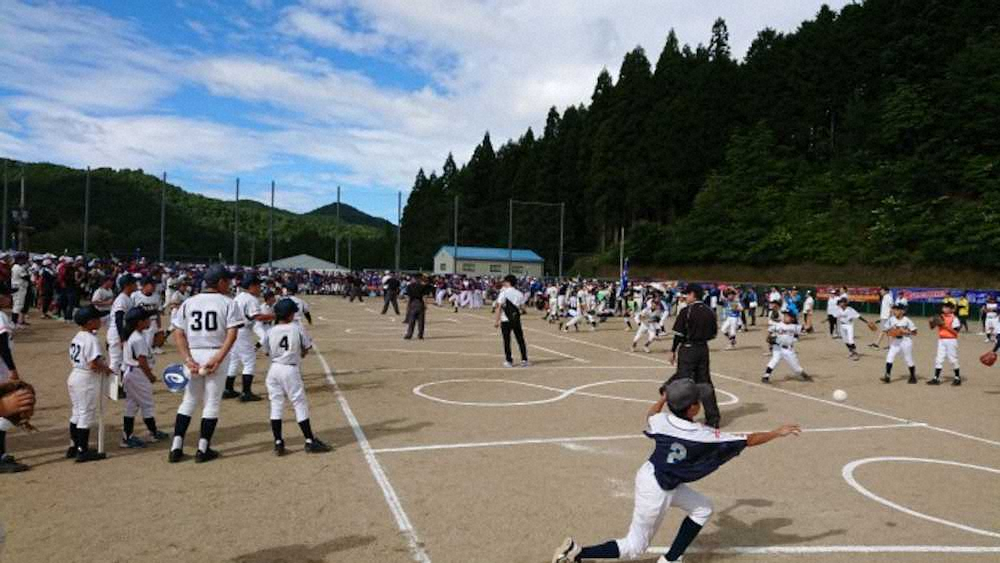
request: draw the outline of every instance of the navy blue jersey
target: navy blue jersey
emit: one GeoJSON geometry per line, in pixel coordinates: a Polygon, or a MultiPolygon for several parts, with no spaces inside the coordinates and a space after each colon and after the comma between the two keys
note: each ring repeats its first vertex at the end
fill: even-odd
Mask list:
{"type": "Polygon", "coordinates": [[[671,414],[660,413],[649,417],[645,435],[657,442],[649,461],[653,464],[657,481],[664,490],[672,490],[682,483],[694,482],[712,473],[722,465],[741,453],[747,445],[747,439],[724,433],[701,424],[682,419],[671,414]]]}

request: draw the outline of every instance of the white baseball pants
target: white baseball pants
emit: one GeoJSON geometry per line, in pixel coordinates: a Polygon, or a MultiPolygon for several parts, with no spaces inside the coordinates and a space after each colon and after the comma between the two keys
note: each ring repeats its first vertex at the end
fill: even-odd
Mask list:
{"type": "Polygon", "coordinates": [[[721,328],[721,332],[731,338],[735,337],[737,333],[739,326],[739,317],[727,317],[723,323],[721,328]]]}
{"type": "Polygon", "coordinates": [[[12,298],[13,302],[12,307],[13,312],[19,314],[23,311],[28,292],[28,287],[23,285],[15,290],[12,298]]]}
{"type": "Polygon", "coordinates": [[[107,335],[107,340],[109,363],[109,367],[113,373],[119,373],[122,367],[123,353],[123,348],[119,338],[117,336],[117,332],[113,324],[112,324],[107,335]]]}
{"type": "Polygon", "coordinates": [[[617,541],[621,560],[633,559],[644,556],[652,538],[660,526],[668,508],[675,506],[685,511],[693,521],[702,526],[709,520],[713,510],[711,500],[684,484],[670,491],[663,490],[655,479],[653,465],[647,461],[638,470],[635,481],[635,503],[632,521],[627,536],[617,541]]]}
{"type": "Polygon", "coordinates": [[[850,324],[841,324],[839,327],[840,336],[844,344],[851,345],[855,344],[854,333],[854,326],[850,324]]]}
{"type": "Polygon", "coordinates": [[[784,348],[775,344],[772,350],[771,359],[766,366],[773,371],[777,366],[781,360],[785,361],[796,375],[800,375],[803,371],[796,352],[794,348],[784,348]]]}
{"type": "Polygon", "coordinates": [[[270,402],[270,420],[281,420],[286,399],[291,402],[296,414],[297,423],[309,419],[309,408],[301,375],[298,366],[272,363],[266,377],[266,385],[270,402]]]}
{"type": "Polygon", "coordinates": [[[234,344],[229,356],[229,365],[227,375],[231,377],[244,374],[251,375],[255,374],[256,360],[256,350],[252,341],[249,337],[239,337],[234,344]],[[238,370],[242,367],[242,373],[238,370]]]}
{"type": "MultiPolygon", "coordinates": [[[[0,418],[0,432],[7,432],[13,430],[15,427],[15,425],[5,418],[0,418]]],[[[0,360],[0,383],[6,382],[9,378],[9,372],[7,369],[5,364],[0,360]]]]}
{"type": "Polygon", "coordinates": [[[125,373],[123,386],[126,392],[126,396],[124,413],[126,417],[133,417],[141,410],[143,418],[149,418],[155,416],[153,397],[153,385],[139,367],[131,367],[125,373]]]}
{"type": "MultiPolygon", "coordinates": [[[[193,374],[184,392],[184,396],[177,412],[190,417],[199,403],[203,403],[202,418],[218,418],[220,410],[221,398],[224,389],[225,375],[228,370],[229,357],[227,356],[219,366],[214,373],[204,376],[193,374]]],[[[191,349],[192,357],[200,366],[211,360],[219,350],[212,348],[191,349]]]]}
{"type": "Polygon", "coordinates": [[[914,367],[912,338],[906,337],[902,338],[890,338],[890,344],[886,359],[886,363],[892,363],[898,354],[902,353],[907,366],[914,367]]]}
{"type": "Polygon", "coordinates": [[[935,361],[935,369],[942,369],[946,357],[953,369],[960,369],[958,354],[958,343],[957,339],[945,339],[939,338],[937,345],[937,351],[935,361]]]}
{"type": "Polygon", "coordinates": [[[649,322],[640,322],[632,344],[634,345],[639,342],[644,334],[646,335],[646,341],[645,345],[647,346],[655,340],[657,332],[657,324],[649,322]]]}
{"type": "Polygon", "coordinates": [[[67,380],[67,385],[71,403],[71,411],[70,422],[82,429],[89,429],[97,419],[97,410],[101,387],[101,376],[82,369],[73,369],[67,380]]]}

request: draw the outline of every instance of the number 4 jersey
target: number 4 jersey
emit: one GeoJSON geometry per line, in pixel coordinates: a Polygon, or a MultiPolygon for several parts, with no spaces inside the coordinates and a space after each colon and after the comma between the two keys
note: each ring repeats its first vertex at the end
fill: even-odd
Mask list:
{"type": "Polygon", "coordinates": [[[190,349],[204,349],[221,348],[225,341],[227,330],[241,327],[245,322],[244,317],[232,298],[215,292],[203,292],[184,301],[174,314],[172,321],[174,327],[184,332],[190,349]]]}
{"type": "Polygon", "coordinates": [[[311,348],[313,343],[299,323],[284,323],[275,325],[266,335],[263,345],[271,359],[272,363],[298,366],[302,358],[302,352],[311,348]]]}
{"type": "Polygon", "coordinates": [[[660,413],[649,417],[645,435],[656,442],[655,449],[649,460],[654,466],[656,480],[664,490],[672,490],[680,484],[696,481],[710,474],[732,458],[740,454],[747,445],[746,439],[719,431],[701,424],[685,420],[671,414],[660,413]]]}

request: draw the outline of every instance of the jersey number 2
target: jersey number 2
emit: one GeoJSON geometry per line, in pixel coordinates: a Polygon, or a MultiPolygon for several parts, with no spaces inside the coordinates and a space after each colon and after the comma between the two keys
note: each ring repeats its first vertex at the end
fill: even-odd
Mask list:
{"type": "Polygon", "coordinates": [[[687,456],[687,450],[682,444],[674,442],[670,447],[670,452],[667,457],[667,464],[674,464],[684,460],[687,456]]]}

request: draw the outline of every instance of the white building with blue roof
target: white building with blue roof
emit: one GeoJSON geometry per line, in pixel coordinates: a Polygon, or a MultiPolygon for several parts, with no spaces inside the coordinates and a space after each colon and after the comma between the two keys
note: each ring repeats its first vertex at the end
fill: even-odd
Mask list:
{"type": "Polygon", "coordinates": [[[499,248],[462,246],[442,246],[434,256],[434,274],[450,274],[455,273],[473,276],[501,276],[511,273],[519,277],[527,276],[542,277],[544,268],[544,259],[532,250],[499,248]]]}

